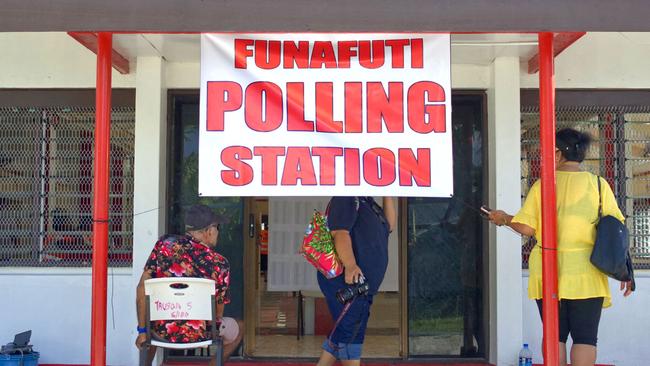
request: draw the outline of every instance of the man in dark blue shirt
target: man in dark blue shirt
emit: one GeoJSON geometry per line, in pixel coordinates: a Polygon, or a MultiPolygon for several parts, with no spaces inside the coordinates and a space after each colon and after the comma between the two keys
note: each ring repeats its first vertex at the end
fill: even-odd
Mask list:
{"type": "Polygon", "coordinates": [[[383,280],[388,264],[388,236],[395,226],[396,220],[395,206],[392,198],[383,197],[383,209],[370,197],[334,197],[329,202],[328,226],[331,231],[338,256],[344,267],[344,275],[329,280],[319,273],[318,278],[319,285],[325,297],[333,319],[338,320],[345,306],[336,299],[336,292],[364,279],[369,285],[368,293],[355,298],[329,338],[324,343],[318,366],[330,366],[340,359],[344,366],[359,365],[361,356],[363,343],[373,297],[377,292],[383,280]]]}

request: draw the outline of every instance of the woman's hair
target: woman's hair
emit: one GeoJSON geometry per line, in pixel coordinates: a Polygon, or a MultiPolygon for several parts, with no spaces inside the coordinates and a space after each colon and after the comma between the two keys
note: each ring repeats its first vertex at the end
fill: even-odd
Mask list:
{"type": "Polygon", "coordinates": [[[587,134],[570,128],[566,128],[556,132],[556,146],[561,152],[564,158],[569,161],[582,162],[585,158],[586,152],[591,142],[591,137],[587,134]]]}

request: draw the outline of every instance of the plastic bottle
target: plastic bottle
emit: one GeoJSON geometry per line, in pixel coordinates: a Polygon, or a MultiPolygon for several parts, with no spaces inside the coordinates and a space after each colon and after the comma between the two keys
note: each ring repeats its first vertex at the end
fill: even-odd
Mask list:
{"type": "Polygon", "coordinates": [[[523,344],[523,348],[520,350],[519,355],[519,361],[518,365],[521,366],[532,366],[532,351],[529,349],[528,344],[523,344]]]}

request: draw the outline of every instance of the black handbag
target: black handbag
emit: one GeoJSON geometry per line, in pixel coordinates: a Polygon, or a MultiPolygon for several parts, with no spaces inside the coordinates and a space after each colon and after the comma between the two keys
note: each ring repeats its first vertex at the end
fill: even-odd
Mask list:
{"type": "Polygon", "coordinates": [[[635,285],[634,276],[631,258],[629,252],[629,244],[627,227],[615,217],[610,215],[602,217],[602,198],[600,178],[597,175],[599,200],[598,219],[596,226],[597,234],[590,260],[593,265],[601,271],[610,277],[623,282],[632,281],[632,291],[635,291],[635,285]]]}

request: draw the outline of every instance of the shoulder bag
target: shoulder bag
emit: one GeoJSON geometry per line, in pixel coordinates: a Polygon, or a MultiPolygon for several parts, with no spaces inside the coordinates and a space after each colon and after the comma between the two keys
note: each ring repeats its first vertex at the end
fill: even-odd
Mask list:
{"type": "MultiPolygon", "coordinates": [[[[337,254],[332,236],[328,226],[327,219],[330,207],[329,203],[324,214],[315,209],[305,234],[300,249],[300,254],[320,272],[328,279],[332,279],[343,273],[343,267],[337,254]]],[[[359,208],[359,199],[354,198],[357,212],[359,208]]]]}
{"type": "Polygon", "coordinates": [[[601,177],[597,176],[599,200],[598,217],[596,225],[597,234],[590,260],[593,265],[601,271],[610,277],[623,282],[632,281],[632,292],[635,288],[634,276],[631,258],[629,252],[629,238],[627,227],[615,217],[610,215],[602,217],[602,198],[600,178],[601,177]]]}

